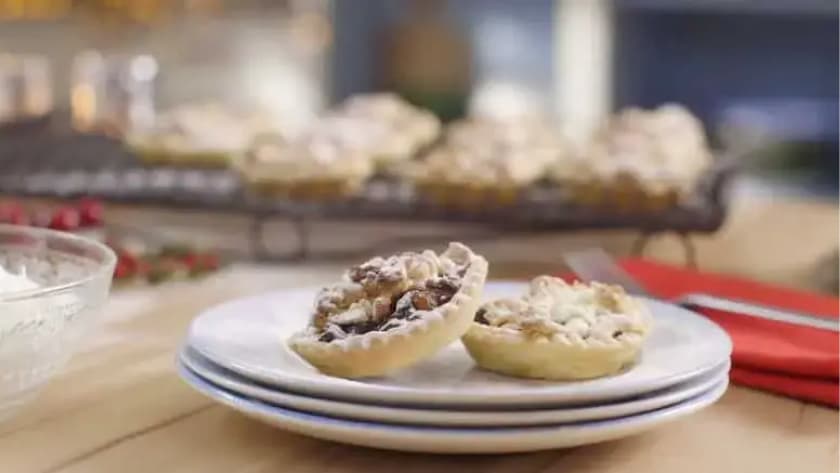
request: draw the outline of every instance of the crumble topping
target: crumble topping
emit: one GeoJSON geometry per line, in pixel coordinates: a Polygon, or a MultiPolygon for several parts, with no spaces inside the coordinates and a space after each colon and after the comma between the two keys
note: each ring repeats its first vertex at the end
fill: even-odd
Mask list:
{"type": "Polygon", "coordinates": [[[520,298],[496,300],[483,305],[476,314],[475,321],[485,325],[519,331],[529,338],[540,338],[566,340],[589,340],[608,341],[646,332],[649,325],[647,312],[641,304],[626,293],[621,287],[594,282],[590,284],[575,283],[569,284],[559,278],[541,276],[532,280],[528,292],[520,298]]]}
{"type": "MultiPolygon", "coordinates": [[[[403,159],[411,158],[410,153],[434,141],[440,132],[441,124],[437,117],[430,112],[409,103],[393,93],[374,93],[357,95],[346,100],[341,107],[341,112],[348,116],[357,118],[366,123],[376,122],[382,123],[389,135],[402,138],[408,149],[404,152],[393,157],[403,159]]],[[[392,152],[400,149],[391,147],[392,152]]],[[[376,141],[382,142],[381,138],[376,141]]]]}
{"type": "Polygon", "coordinates": [[[136,134],[130,138],[139,144],[163,148],[176,152],[239,152],[247,149],[250,142],[260,133],[270,131],[278,131],[277,124],[264,112],[239,109],[230,107],[217,103],[194,103],[180,106],[161,112],[151,129],[136,134]]]}
{"type": "Polygon", "coordinates": [[[550,165],[567,153],[567,144],[547,122],[536,120],[513,121],[472,118],[455,122],[449,126],[445,139],[426,154],[418,172],[421,179],[455,184],[473,184],[507,186],[523,186],[536,181],[550,165]]]}
{"type": "Polygon", "coordinates": [[[440,130],[440,123],[434,115],[410,104],[392,93],[356,95],[316,120],[300,133],[292,137],[263,135],[253,141],[244,159],[237,160],[240,170],[249,180],[288,183],[315,181],[342,181],[357,185],[366,180],[375,172],[376,166],[395,162],[404,163],[410,160],[418,150],[435,140],[440,130]]]}
{"type": "Polygon", "coordinates": [[[386,258],[376,257],[346,271],[341,282],[324,288],[317,294],[310,331],[319,341],[327,342],[373,331],[385,331],[401,327],[408,323],[419,319],[450,301],[460,289],[463,277],[467,270],[472,253],[466,246],[452,242],[447,251],[439,255],[430,250],[420,253],[408,252],[386,258]]]}
{"type": "Polygon", "coordinates": [[[712,163],[712,156],[702,123],[683,106],[667,104],[654,109],[648,110],[629,108],[620,111],[600,129],[584,147],[582,152],[559,161],[552,167],[551,174],[556,181],[598,181],[607,183],[628,180],[637,182],[652,191],[675,190],[685,193],[690,192],[712,163]]]}
{"type": "Polygon", "coordinates": [[[291,140],[275,135],[261,135],[252,144],[245,156],[237,162],[241,172],[253,179],[268,178],[282,182],[289,182],[319,180],[336,180],[357,181],[367,179],[373,172],[373,166],[369,155],[361,150],[353,147],[334,136],[323,126],[314,128],[306,133],[291,140]]]}

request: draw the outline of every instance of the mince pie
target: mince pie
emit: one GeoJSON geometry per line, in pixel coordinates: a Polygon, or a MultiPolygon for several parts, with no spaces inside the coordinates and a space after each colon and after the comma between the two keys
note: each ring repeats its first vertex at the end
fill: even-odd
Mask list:
{"type": "Polygon", "coordinates": [[[474,118],[453,123],[448,127],[444,141],[427,153],[421,163],[417,165],[413,176],[418,190],[438,203],[457,206],[476,207],[488,202],[495,204],[514,204],[522,191],[544,176],[546,169],[567,152],[566,143],[552,127],[540,120],[502,121],[474,118]]]}
{"type": "Polygon", "coordinates": [[[488,267],[487,261],[462,244],[452,242],[446,251],[439,255],[430,250],[419,253],[404,253],[386,258],[378,257],[348,270],[339,283],[324,288],[318,293],[309,327],[289,339],[290,348],[325,374],[353,378],[384,375],[422,360],[462,336],[470,326],[479,305],[488,267]]]}
{"type": "Polygon", "coordinates": [[[475,314],[475,321],[462,340],[469,353],[480,367],[503,374],[520,377],[559,380],[587,379],[614,374],[636,361],[652,323],[652,318],[642,302],[627,295],[622,288],[598,283],[584,284],[568,284],[559,278],[540,276],[531,281],[528,292],[520,298],[502,299],[484,304],[475,314]]]}
{"type": "Polygon", "coordinates": [[[360,191],[367,180],[373,174],[374,168],[369,155],[357,149],[347,146],[324,129],[288,141],[277,135],[262,135],[255,140],[251,148],[237,164],[237,169],[248,187],[259,194],[307,200],[327,200],[338,199],[352,196],[360,191]]]}
{"type": "Polygon", "coordinates": [[[264,114],[235,109],[212,103],[200,103],[180,106],[160,114],[151,130],[135,133],[127,139],[128,144],[140,157],[146,163],[184,166],[223,167],[230,165],[238,154],[244,152],[257,134],[276,128],[269,117],[264,114]]]}
{"type": "Polygon", "coordinates": [[[356,143],[370,154],[377,168],[389,172],[415,157],[420,151],[436,141],[440,133],[441,125],[439,119],[431,112],[414,106],[393,93],[384,92],[358,95],[349,98],[341,103],[331,114],[346,122],[349,134],[356,143]]]}
{"type": "Polygon", "coordinates": [[[683,107],[669,103],[654,110],[626,109],[615,115],[608,124],[595,134],[581,154],[557,162],[550,171],[550,177],[569,191],[573,200],[590,206],[607,205],[618,208],[659,210],[673,206],[690,196],[712,163],[712,157],[701,122],[683,107]]]}

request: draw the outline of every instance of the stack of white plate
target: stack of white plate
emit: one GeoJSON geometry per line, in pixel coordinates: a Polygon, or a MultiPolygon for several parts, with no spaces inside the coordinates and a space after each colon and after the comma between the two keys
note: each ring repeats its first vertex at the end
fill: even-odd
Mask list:
{"type": "MultiPolygon", "coordinates": [[[[445,453],[500,453],[576,446],[628,436],[697,411],[719,400],[727,388],[731,341],[714,323],[692,312],[661,302],[647,300],[656,322],[637,365],[613,377],[577,382],[551,382],[519,379],[497,375],[477,369],[460,343],[455,343],[432,358],[386,378],[348,380],[320,374],[286,347],[287,337],[307,324],[316,288],[284,291],[229,302],[201,314],[193,323],[179,358],[179,371],[183,379],[200,392],[247,415],[291,431],[333,441],[388,449],[445,453]]],[[[490,282],[485,289],[485,299],[521,294],[527,287],[522,283],[490,282]]]]}

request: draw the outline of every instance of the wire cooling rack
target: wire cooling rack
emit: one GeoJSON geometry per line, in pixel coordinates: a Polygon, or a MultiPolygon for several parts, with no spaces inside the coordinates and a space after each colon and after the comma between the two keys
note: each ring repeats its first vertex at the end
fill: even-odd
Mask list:
{"type": "MultiPolygon", "coordinates": [[[[691,199],[675,207],[656,212],[636,211],[600,206],[588,207],[575,204],[564,196],[563,190],[550,186],[535,186],[510,206],[486,205],[466,208],[437,205],[415,194],[411,186],[393,179],[373,179],[357,197],[339,201],[317,202],[261,197],[248,192],[235,173],[225,169],[183,168],[145,165],[118,141],[104,136],[55,131],[45,127],[36,129],[0,130],[0,193],[23,197],[73,198],[83,196],[92,196],[115,202],[248,214],[254,218],[252,241],[257,252],[262,251],[260,242],[263,222],[273,219],[288,219],[296,224],[300,245],[297,257],[307,253],[306,223],[315,220],[384,220],[454,222],[471,222],[518,230],[638,229],[643,236],[668,231],[683,235],[713,232],[721,226],[726,216],[725,184],[733,173],[733,167],[724,161],[710,171],[691,199]]],[[[636,249],[641,252],[647,239],[642,238],[636,249]]],[[[687,256],[691,259],[694,250],[687,244],[687,256]]]]}

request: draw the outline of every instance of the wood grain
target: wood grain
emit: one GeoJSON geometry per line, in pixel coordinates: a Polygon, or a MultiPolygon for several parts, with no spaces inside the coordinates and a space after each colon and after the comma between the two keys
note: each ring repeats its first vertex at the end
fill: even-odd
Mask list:
{"type": "MultiPolygon", "coordinates": [[[[379,451],[314,440],[271,428],[212,403],[183,384],[174,373],[174,355],[191,318],[200,310],[224,300],[272,288],[326,281],[337,271],[333,264],[268,267],[238,265],[200,282],[174,283],[160,288],[117,290],[104,311],[105,327],[31,406],[0,428],[0,471],[19,473],[98,473],[199,472],[203,473],[318,472],[572,472],[658,473],[663,472],[832,472],[838,470],[838,415],[836,411],[735,386],[718,403],[701,412],[645,434],[613,442],[565,450],[501,456],[436,456],[379,451]]],[[[703,266],[800,286],[808,260],[836,246],[837,208],[802,204],[774,205],[768,208],[741,210],[719,235],[699,240],[703,266]],[[788,231],[797,218],[808,222],[797,240],[788,231]]],[[[497,277],[524,276],[551,270],[555,259],[529,256],[556,251],[557,241],[541,236],[526,241],[527,251],[518,252],[515,242],[502,240],[486,245],[497,277]]],[[[676,259],[668,242],[655,242],[650,254],[664,260],[676,259]]],[[[573,238],[591,243],[602,236],[577,235],[573,238]]]]}

